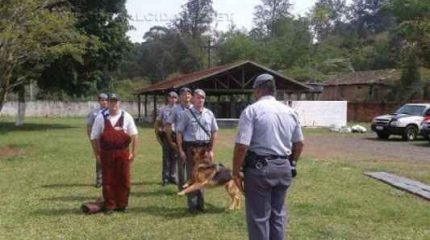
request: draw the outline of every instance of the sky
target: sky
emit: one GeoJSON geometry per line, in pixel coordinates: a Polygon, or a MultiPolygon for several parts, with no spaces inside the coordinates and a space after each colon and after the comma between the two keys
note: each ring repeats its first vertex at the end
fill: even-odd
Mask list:
{"type": "MultiPolygon", "coordinates": [[[[181,6],[188,1],[185,0],[127,0],[126,4],[128,12],[131,17],[130,23],[135,29],[130,31],[129,30],[128,35],[133,42],[143,42],[143,36],[152,26],[159,25],[165,26],[168,23],[181,11],[181,6]]],[[[237,28],[245,28],[250,30],[253,25],[254,6],[261,4],[261,0],[213,0],[213,7],[218,14],[214,26],[218,30],[227,30],[233,21],[237,28]]],[[[292,13],[296,15],[304,15],[314,4],[317,0],[291,0],[290,2],[293,4],[292,13]]]]}

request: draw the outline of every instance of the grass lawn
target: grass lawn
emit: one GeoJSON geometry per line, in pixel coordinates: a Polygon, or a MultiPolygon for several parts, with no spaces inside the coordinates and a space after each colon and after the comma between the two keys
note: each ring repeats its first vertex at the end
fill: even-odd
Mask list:
{"type": "MultiPolygon", "coordinates": [[[[88,216],[81,214],[79,207],[82,202],[95,199],[101,191],[93,187],[95,165],[85,132],[83,119],[55,119],[31,118],[22,129],[14,127],[11,119],[0,119],[0,239],[196,239],[226,239],[231,240],[247,238],[244,210],[230,212],[225,210],[228,200],[223,188],[206,190],[206,213],[192,216],[186,212],[186,198],[176,196],[176,189],[173,185],[160,187],[161,150],[154,137],[152,129],[140,127],[140,144],[139,153],[132,166],[132,188],[129,213],[106,216],[102,214],[88,216]]],[[[430,203],[366,177],[362,173],[369,169],[384,170],[385,166],[391,169],[396,166],[391,163],[332,159],[313,159],[306,156],[306,150],[299,164],[299,174],[289,192],[287,200],[290,211],[288,239],[415,239],[430,239],[430,203]]],[[[216,148],[216,159],[230,166],[235,129],[221,130],[219,143],[216,148]]],[[[399,165],[402,171],[413,177],[415,172],[406,165],[399,165]]],[[[306,134],[321,134],[321,131],[309,130],[306,134]]]]}

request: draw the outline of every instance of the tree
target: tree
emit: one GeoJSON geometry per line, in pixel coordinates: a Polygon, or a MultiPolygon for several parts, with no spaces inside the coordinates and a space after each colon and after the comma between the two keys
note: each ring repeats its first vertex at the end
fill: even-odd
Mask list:
{"type": "Polygon", "coordinates": [[[254,20],[255,23],[259,29],[268,35],[272,35],[276,22],[282,19],[291,17],[290,9],[292,5],[289,0],[262,0],[262,4],[255,7],[254,20]]]}
{"type": "Polygon", "coordinates": [[[221,64],[226,64],[245,59],[252,60],[257,60],[258,51],[259,47],[257,42],[248,36],[247,33],[236,29],[230,29],[230,31],[223,34],[217,43],[218,47],[216,53],[217,51],[217,56],[221,64]]]}
{"type": "Polygon", "coordinates": [[[130,27],[128,23],[128,17],[125,5],[125,0],[102,0],[98,1],[86,0],[70,0],[71,8],[77,19],[75,26],[77,30],[94,40],[84,48],[86,52],[83,58],[83,64],[68,56],[58,59],[43,71],[42,77],[38,83],[39,87],[43,89],[42,94],[46,92],[54,93],[58,93],[57,97],[61,99],[63,92],[72,96],[85,96],[90,93],[94,93],[100,90],[112,90],[113,82],[113,74],[118,68],[125,54],[132,46],[126,34],[130,27]]]}
{"type": "Polygon", "coordinates": [[[50,2],[39,0],[2,0],[0,7],[0,112],[8,93],[23,86],[30,79],[38,79],[42,70],[63,56],[68,56],[78,62],[82,62],[82,57],[85,52],[85,45],[90,41],[87,37],[81,34],[74,28],[75,20],[73,14],[67,8],[67,4],[63,1],[50,2]]]}
{"type": "Polygon", "coordinates": [[[328,37],[332,32],[334,32],[337,27],[340,26],[346,16],[347,10],[345,0],[318,0],[312,10],[311,15],[313,30],[315,37],[318,41],[321,41],[328,37]]]}
{"type": "Polygon", "coordinates": [[[423,85],[421,81],[420,67],[430,64],[429,58],[430,50],[430,1],[410,0],[390,0],[384,8],[395,17],[398,23],[397,27],[395,29],[395,37],[399,45],[402,69],[401,84],[399,93],[405,102],[406,101],[414,97],[418,98],[422,96],[423,85]]]}
{"type": "Polygon", "coordinates": [[[180,31],[181,35],[187,36],[191,36],[192,40],[200,40],[202,34],[210,30],[210,24],[214,21],[215,12],[212,6],[212,0],[190,0],[182,6],[183,11],[179,14],[179,18],[174,22],[175,27],[180,31]]]}

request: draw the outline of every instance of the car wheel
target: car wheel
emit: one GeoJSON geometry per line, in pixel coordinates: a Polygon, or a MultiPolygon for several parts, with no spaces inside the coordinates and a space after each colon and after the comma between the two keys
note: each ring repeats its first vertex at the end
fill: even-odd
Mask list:
{"type": "Polygon", "coordinates": [[[403,140],[408,141],[412,141],[416,139],[418,133],[418,129],[414,126],[407,126],[403,135],[403,140]]]}
{"type": "Polygon", "coordinates": [[[378,132],[377,134],[378,138],[383,139],[388,139],[390,135],[385,133],[380,133],[378,132]]]}

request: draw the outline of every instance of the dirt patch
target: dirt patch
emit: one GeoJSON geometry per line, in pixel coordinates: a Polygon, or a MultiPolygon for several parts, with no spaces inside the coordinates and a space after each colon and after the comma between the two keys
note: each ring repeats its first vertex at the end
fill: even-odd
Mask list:
{"type": "Polygon", "coordinates": [[[0,147],[0,160],[8,158],[22,155],[24,152],[25,151],[19,148],[13,147],[6,146],[8,147],[0,147]]]}
{"type": "Polygon", "coordinates": [[[420,140],[422,141],[405,142],[400,139],[379,140],[374,135],[370,134],[354,135],[350,134],[328,135],[312,135],[306,136],[304,155],[307,155],[317,159],[323,159],[332,158],[348,160],[402,161],[417,162],[426,163],[430,163],[429,153],[430,151],[430,145],[428,141],[420,140]]]}

